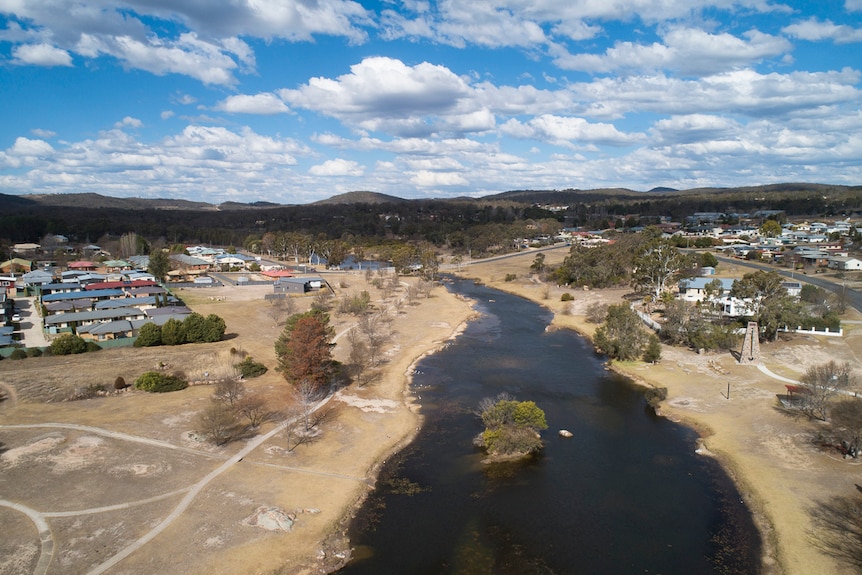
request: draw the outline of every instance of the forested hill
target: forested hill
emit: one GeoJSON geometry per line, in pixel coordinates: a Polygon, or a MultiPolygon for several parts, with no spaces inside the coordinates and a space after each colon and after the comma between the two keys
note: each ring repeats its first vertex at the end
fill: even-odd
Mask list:
{"type": "Polygon", "coordinates": [[[423,239],[439,245],[475,226],[504,225],[550,217],[568,225],[596,227],[615,219],[643,218],[645,222],[662,215],[678,221],[695,212],[753,213],[762,209],[783,210],[789,216],[823,217],[848,216],[862,211],[862,188],[813,184],[779,184],[745,188],[674,190],[660,187],[646,193],[621,189],[591,190],[522,190],[476,198],[434,199],[406,199],[370,192],[351,192],[309,205],[279,205],[266,202],[213,204],[169,199],[116,198],[93,193],[20,196],[0,195],[0,244],[37,241],[47,233],[62,234],[77,242],[95,242],[104,236],[117,236],[132,231],[149,238],[161,238],[170,243],[198,242],[219,245],[240,245],[247,236],[272,231],[294,231],[332,238],[354,237],[423,239]]]}

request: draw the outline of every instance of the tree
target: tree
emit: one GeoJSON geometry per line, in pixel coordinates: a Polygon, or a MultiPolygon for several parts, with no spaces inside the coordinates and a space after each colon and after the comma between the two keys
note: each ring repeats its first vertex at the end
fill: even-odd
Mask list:
{"type": "Polygon", "coordinates": [[[752,320],[757,322],[761,338],[765,340],[773,340],[777,337],[778,329],[786,325],[797,326],[802,314],[801,306],[787,291],[782,285],[783,280],[777,272],[759,270],[752,273],[746,274],[734,283],[729,295],[742,301],[745,312],[752,320]]]}
{"type": "Polygon", "coordinates": [[[480,404],[480,416],[485,428],[478,441],[492,455],[525,455],[541,449],[542,443],[539,431],[548,428],[544,412],[532,401],[519,402],[505,395],[500,395],[497,400],[484,399],[480,404]]]}
{"type": "Polygon", "coordinates": [[[51,342],[50,348],[52,355],[66,355],[83,353],[87,351],[87,344],[85,340],[79,336],[72,334],[62,334],[51,342]]]}
{"type": "Polygon", "coordinates": [[[161,332],[161,340],[163,345],[180,345],[186,342],[186,340],[183,323],[175,318],[170,318],[162,325],[161,332]]]}
{"type": "Polygon", "coordinates": [[[384,312],[379,312],[370,315],[366,315],[360,318],[357,327],[365,337],[370,358],[371,365],[377,365],[384,345],[390,340],[391,334],[388,322],[384,312]]]}
{"type": "Polygon", "coordinates": [[[332,380],[336,372],[336,365],[332,357],[332,329],[329,325],[329,316],[324,312],[313,310],[302,314],[296,314],[288,319],[284,329],[275,344],[275,349],[280,371],[288,382],[296,386],[307,383],[311,384],[316,389],[321,388],[332,380]]]}
{"type": "Polygon", "coordinates": [[[204,317],[198,313],[190,313],[183,321],[183,329],[185,342],[192,343],[197,343],[205,341],[206,325],[204,317]]]}
{"type": "Polygon", "coordinates": [[[762,223],[759,229],[760,235],[768,238],[780,236],[782,232],[782,228],[780,223],[776,220],[768,219],[762,223]]]}
{"type": "Polygon", "coordinates": [[[640,317],[626,304],[616,304],[608,307],[608,314],[605,324],[596,329],[595,336],[595,345],[613,359],[624,361],[633,360],[639,357],[647,340],[647,334],[644,330],[640,317]]]}
{"type": "Polygon", "coordinates": [[[643,360],[646,362],[656,364],[661,358],[661,345],[658,336],[654,333],[649,335],[646,347],[643,354],[643,360]]]}
{"type": "Polygon", "coordinates": [[[830,403],[834,397],[855,384],[855,380],[849,362],[839,365],[832,359],[830,362],[809,367],[800,379],[810,393],[803,394],[801,410],[810,417],[825,421],[828,417],[830,403]]]}
{"type": "Polygon", "coordinates": [[[266,397],[258,392],[248,392],[241,395],[234,405],[235,412],[246,418],[249,424],[252,428],[256,428],[269,419],[272,415],[268,408],[266,397]]]}
{"type": "Polygon", "coordinates": [[[855,457],[862,446],[862,400],[855,397],[839,400],[832,406],[831,413],[831,421],[832,427],[842,442],[845,442],[849,453],[855,457]]]}
{"type": "Polygon", "coordinates": [[[141,326],[138,336],[134,344],[135,347],[139,347],[158,346],[162,344],[161,335],[161,327],[153,322],[148,322],[141,326]]]}
{"type": "Polygon", "coordinates": [[[678,250],[670,240],[658,238],[648,243],[635,259],[632,275],[632,281],[635,287],[646,288],[652,291],[656,299],[660,298],[667,285],[681,270],[685,260],[678,250]]]}
{"type": "Polygon", "coordinates": [[[226,324],[223,318],[215,314],[208,314],[204,321],[204,325],[203,342],[209,343],[220,342],[226,330],[226,324]]]}
{"type": "Polygon", "coordinates": [[[170,270],[170,260],[168,254],[163,250],[159,249],[149,253],[149,258],[148,271],[155,277],[158,282],[162,282],[170,270]]]}
{"type": "Polygon", "coordinates": [[[213,399],[229,406],[233,407],[245,391],[245,386],[242,379],[232,377],[219,380],[216,384],[213,394],[213,399]]]}
{"type": "Polygon", "coordinates": [[[545,271],[545,259],[546,257],[544,253],[538,253],[535,257],[533,262],[530,267],[531,271],[535,273],[540,274],[545,271]]]}
{"type": "Polygon", "coordinates": [[[212,442],[219,446],[228,443],[236,436],[238,429],[238,422],[234,411],[227,405],[219,401],[212,401],[207,408],[197,415],[195,429],[202,435],[209,438],[212,442]]]}

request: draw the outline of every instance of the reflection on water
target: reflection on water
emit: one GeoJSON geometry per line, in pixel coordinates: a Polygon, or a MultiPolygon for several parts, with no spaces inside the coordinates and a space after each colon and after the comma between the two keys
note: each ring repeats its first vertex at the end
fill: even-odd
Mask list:
{"type": "Polygon", "coordinates": [[[344,574],[615,574],[619,573],[708,574],[758,573],[760,541],[748,512],[730,481],[714,462],[693,454],[695,433],[655,416],[646,406],[642,394],[626,380],[604,370],[602,362],[579,336],[566,331],[545,331],[551,315],[538,305],[467,282],[457,282],[453,289],[477,301],[484,316],[471,324],[454,345],[423,360],[413,385],[421,389],[424,426],[416,441],[386,464],[375,491],[351,524],[350,535],[355,550],[353,561],[340,572],[344,574]],[[482,454],[471,444],[482,425],[474,412],[480,400],[503,392],[537,403],[545,412],[549,425],[542,454],[527,461],[489,465],[481,464],[482,454]],[[558,429],[568,429],[575,435],[567,440],[557,436],[558,429]]]}

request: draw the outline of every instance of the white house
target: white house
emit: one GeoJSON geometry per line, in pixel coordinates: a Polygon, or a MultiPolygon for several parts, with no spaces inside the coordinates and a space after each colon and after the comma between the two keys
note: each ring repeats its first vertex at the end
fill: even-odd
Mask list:
{"type": "Polygon", "coordinates": [[[852,257],[847,257],[835,256],[828,259],[828,268],[844,271],[849,271],[862,270],[862,260],[852,257]]]}

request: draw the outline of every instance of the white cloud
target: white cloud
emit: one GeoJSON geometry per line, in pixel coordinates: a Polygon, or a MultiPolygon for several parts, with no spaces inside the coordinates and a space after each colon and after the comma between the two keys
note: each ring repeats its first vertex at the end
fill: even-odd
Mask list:
{"type": "Polygon", "coordinates": [[[165,110],[160,113],[161,120],[165,120],[169,119],[175,115],[175,113],[171,110],[165,110]]]}
{"type": "Polygon", "coordinates": [[[351,72],[334,79],[317,77],[297,89],[282,89],[278,94],[295,108],[304,108],[337,118],[349,125],[370,131],[380,131],[400,136],[412,136],[429,135],[440,131],[471,132],[494,129],[494,117],[471,98],[473,92],[468,83],[445,67],[424,62],[410,67],[399,60],[385,57],[373,57],[351,66],[351,72]]]}
{"type": "Polygon", "coordinates": [[[30,130],[30,133],[42,139],[52,138],[57,135],[56,132],[46,129],[37,128],[30,130]]]}
{"type": "Polygon", "coordinates": [[[846,25],[836,25],[829,20],[822,22],[813,17],[807,20],[787,26],[782,29],[782,33],[804,40],[813,41],[831,40],[839,44],[845,43],[862,42],[862,29],[853,28],[846,25]]]}
{"type": "Polygon", "coordinates": [[[364,172],[364,167],[354,161],[338,158],[340,159],[328,160],[321,164],[315,165],[309,169],[309,174],[317,176],[361,176],[364,172]]]}
{"type": "Polygon", "coordinates": [[[653,130],[658,142],[663,144],[678,143],[690,143],[695,141],[712,140],[724,140],[736,137],[743,128],[737,122],[718,116],[702,114],[692,114],[681,116],[675,116],[657,121],[654,125],[653,130]]]}
{"type": "Polygon", "coordinates": [[[18,46],[13,49],[12,54],[14,63],[21,65],[54,66],[61,66],[72,67],[72,56],[66,51],[47,44],[27,44],[18,46]]]}
{"type": "Polygon", "coordinates": [[[862,11],[862,0],[845,0],[845,9],[849,12],[862,11]]]}
{"type": "Polygon", "coordinates": [[[619,70],[675,70],[686,74],[705,75],[739,68],[768,57],[779,56],[790,49],[790,43],[785,39],[751,30],[744,34],[744,39],[725,33],[711,34],[703,30],[692,28],[674,28],[663,34],[663,42],[647,45],[630,42],[617,42],[603,54],[570,54],[558,46],[551,49],[556,55],[556,64],[565,69],[604,73],[619,70]]]}
{"type": "Polygon", "coordinates": [[[534,118],[525,123],[515,119],[511,119],[500,128],[502,132],[513,137],[546,141],[557,145],[574,146],[589,144],[600,144],[617,146],[622,145],[628,145],[642,139],[642,135],[633,135],[621,133],[613,125],[602,123],[594,124],[578,117],[564,117],[545,114],[534,118]]]}
{"type": "Polygon", "coordinates": [[[261,93],[254,95],[239,95],[231,96],[216,105],[215,109],[231,113],[259,114],[260,115],[272,115],[289,112],[289,109],[282,100],[272,93],[261,93]]]}
{"type": "Polygon", "coordinates": [[[120,121],[115,123],[114,127],[117,128],[129,127],[132,128],[139,128],[143,126],[143,122],[139,119],[130,116],[126,116],[120,121]]]}
{"type": "Polygon", "coordinates": [[[803,72],[761,74],[747,69],[696,79],[685,80],[659,75],[612,78],[600,78],[588,83],[574,84],[568,87],[586,109],[578,113],[596,117],[618,117],[630,112],[654,112],[668,114],[687,114],[721,112],[759,116],[788,114],[800,110],[856,102],[860,97],[860,92],[856,87],[861,73],[851,69],[829,72],[803,72]]]}
{"type": "Polygon", "coordinates": [[[448,172],[435,172],[424,170],[420,170],[411,176],[410,182],[419,187],[438,187],[463,186],[468,185],[469,181],[460,174],[448,172]]]}

